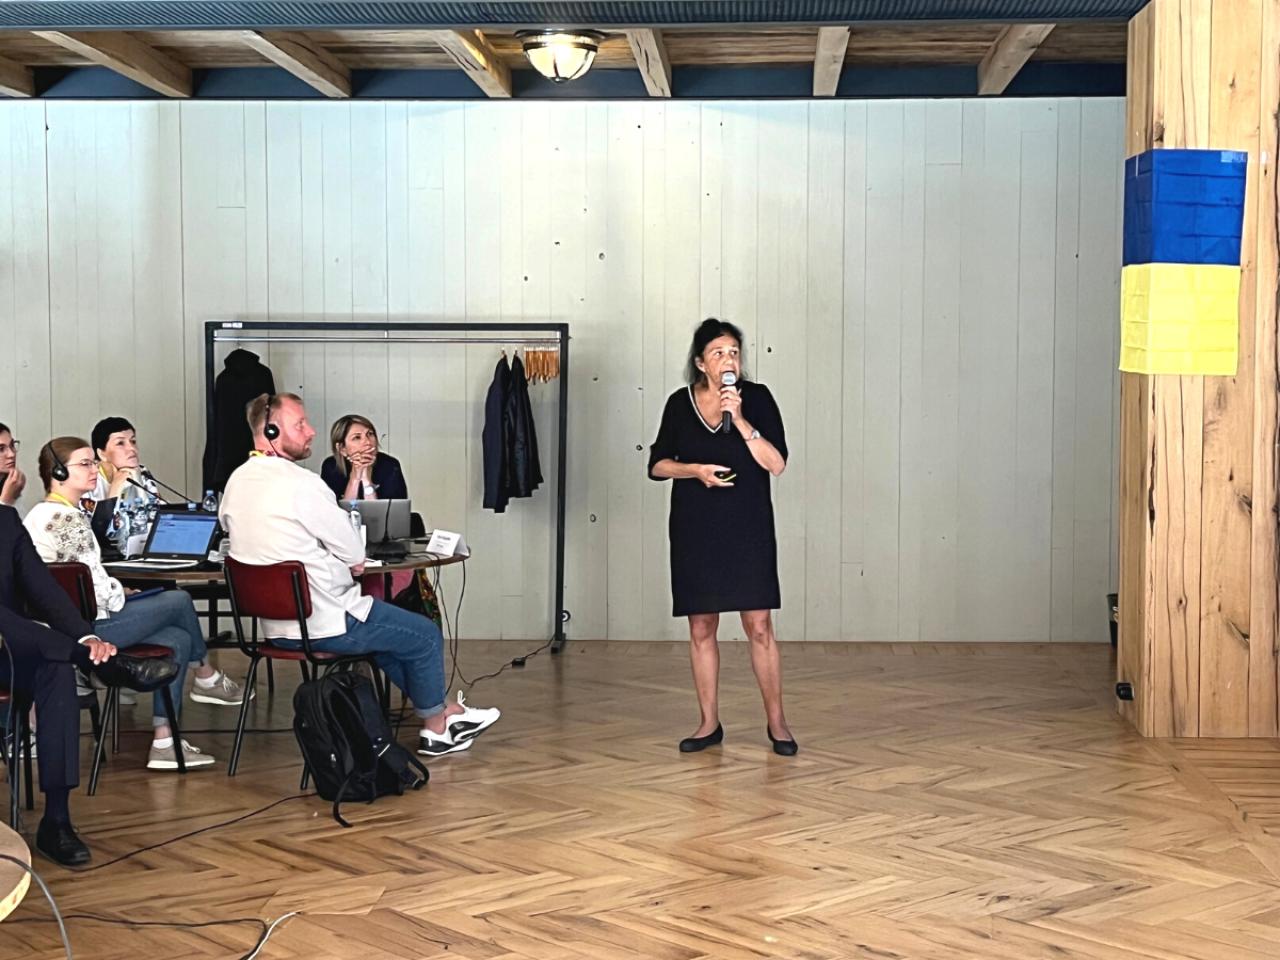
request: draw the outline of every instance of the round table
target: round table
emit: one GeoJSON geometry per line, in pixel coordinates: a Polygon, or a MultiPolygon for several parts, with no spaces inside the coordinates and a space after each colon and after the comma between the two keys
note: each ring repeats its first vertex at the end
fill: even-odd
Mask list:
{"type": "MultiPolygon", "coordinates": [[[[142,587],[172,584],[192,591],[193,599],[208,602],[208,610],[199,614],[209,620],[210,648],[234,647],[235,641],[231,632],[220,632],[221,601],[229,599],[226,589],[224,570],[220,567],[188,567],[173,569],[153,569],[105,564],[110,574],[128,585],[142,587]]],[[[384,598],[390,599],[392,587],[392,574],[398,571],[447,566],[465,561],[469,556],[454,555],[446,557],[424,553],[409,553],[404,560],[367,567],[364,576],[381,573],[383,577],[384,598]]]]}
{"type": "MultiPolygon", "coordinates": [[[[24,897],[30,884],[30,874],[8,860],[0,859],[0,920],[6,917],[17,907],[24,897]]],[[[0,853],[17,858],[30,866],[30,852],[22,837],[6,825],[0,824],[0,853]]]]}
{"type": "MultiPolygon", "coordinates": [[[[106,568],[111,575],[123,581],[169,582],[184,586],[202,584],[225,584],[225,577],[222,568],[207,568],[191,567],[172,569],[153,569],[106,564],[106,568]]],[[[447,557],[424,553],[409,553],[404,560],[366,567],[365,575],[380,573],[390,574],[398,571],[447,566],[464,561],[469,557],[456,555],[447,557]]]]}

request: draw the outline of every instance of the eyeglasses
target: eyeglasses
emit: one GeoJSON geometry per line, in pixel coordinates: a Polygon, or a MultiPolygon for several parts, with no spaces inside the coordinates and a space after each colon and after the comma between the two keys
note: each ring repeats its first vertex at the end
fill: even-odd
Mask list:
{"type": "Polygon", "coordinates": [[[83,459],[85,460],[71,461],[65,465],[69,467],[75,467],[95,469],[99,466],[100,461],[95,459],[83,459]]]}
{"type": "Polygon", "coordinates": [[[10,444],[0,444],[0,455],[5,455],[9,453],[13,453],[16,454],[19,450],[22,442],[18,440],[12,440],[10,444]]]}

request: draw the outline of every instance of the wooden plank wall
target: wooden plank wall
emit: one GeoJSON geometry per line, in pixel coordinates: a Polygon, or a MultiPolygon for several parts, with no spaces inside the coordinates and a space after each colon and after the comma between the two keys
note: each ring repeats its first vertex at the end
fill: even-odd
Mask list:
{"type": "MultiPolygon", "coordinates": [[[[745,328],[751,368],[780,399],[795,458],[776,490],[787,640],[1107,640],[1105,595],[1115,584],[1115,415],[1122,104],[1114,99],[820,103],[357,103],[23,104],[0,109],[0,251],[0,335],[20,346],[0,357],[0,414],[27,440],[26,466],[50,429],[85,431],[100,412],[133,416],[155,472],[197,487],[203,431],[202,325],[207,318],[565,320],[574,328],[567,601],[571,636],[656,639],[684,635],[669,615],[665,519],[668,488],[644,479],[646,452],[667,394],[678,386],[689,333],[702,315],[723,314],[745,328]]],[[[407,349],[341,343],[269,348],[278,384],[305,394],[319,429],[351,409],[371,415],[409,474],[415,501],[433,524],[463,530],[474,547],[461,623],[464,636],[539,638],[550,629],[551,486],[499,518],[480,509],[480,403],[500,352],[490,343],[407,349]]],[[[554,388],[533,389],[548,477],[556,427],[554,388]]]]}
{"type": "Polygon", "coordinates": [[[1276,525],[1276,202],[1274,169],[1277,101],[1276,4],[1273,0],[1155,0],[1131,22],[1126,150],[1129,155],[1155,146],[1248,150],[1250,161],[1242,253],[1239,367],[1236,377],[1124,377],[1122,387],[1121,543],[1122,631],[1119,678],[1134,682],[1137,701],[1120,707],[1142,733],[1155,736],[1272,737],[1277,734],[1276,525]]]}

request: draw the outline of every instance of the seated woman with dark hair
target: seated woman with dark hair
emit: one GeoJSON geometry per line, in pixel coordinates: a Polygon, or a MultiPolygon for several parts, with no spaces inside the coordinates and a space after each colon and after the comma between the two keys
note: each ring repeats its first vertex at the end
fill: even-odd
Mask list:
{"type": "Polygon", "coordinates": [[[0,505],[15,507],[25,487],[26,477],[16,463],[20,442],[14,439],[10,428],[0,422],[0,505]]]}
{"type": "MultiPolygon", "coordinates": [[[[191,693],[193,701],[221,705],[241,705],[243,694],[241,687],[206,662],[206,643],[190,595],[175,589],[125,602],[134,591],[127,589],[105,569],[90,523],[91,497],[98,475],[98,463],[87,441],[73,437],[57,437],[40,450],[37,468],[47,494],[44,501],[32,507],[23,521],[40,557],[46,562],[77,562],[85,565],[91,574],[98,611],[94,634],[121,650],[143,642],[171,648],[180,669],[170,688],[176,711],[180,707],[187,663],[199,664],[191,693]]],[[[147,764],[150,769],[177,770],[176,747],[160,696],[155,698],[153,713],[154,737],[147,764]]],[[[211,765],[215,760],[183,740],[182,747],[186,767],[211,765]]]]}
{"type": "Polygon", "coordinates": [[[136,432],[132,424],[123,417],[114,416],[100,420],[93,428],[90,440],[99,465],[95,486],[91,496],[95,503],[92,525],[100,546],[109,551],[116,549],[125,557],[141,551],[159,498],[157,486],[144,467],[140,465],[136,432]]]}
{"type": "Polygon", "coordinates": [[[339,418],[332,426],[330,436],[332,455],[325,459],[321,468],[321,477],[341,502],[365,499],[408,499],[407,485],[398,459],[380,451],[377,431],[370,419],[356,414],[349,414],[339,418]]]}

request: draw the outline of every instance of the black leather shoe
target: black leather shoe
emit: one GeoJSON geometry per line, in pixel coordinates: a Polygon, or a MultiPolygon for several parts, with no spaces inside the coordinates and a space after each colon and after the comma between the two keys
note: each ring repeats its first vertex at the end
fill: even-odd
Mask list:
{"type": "Polygon", "coordinates": [[[779,740],[773,737],[773,736],[767,724],[766,729],[767,735],[772,745],[773,752],[782,756],[795,756],[798,752],[798,746],[795,740],[779,740]]]}
{"type": "Polygon", "coordinates": [[[718,724],[714,731],[702,737],[691,737],[683,739],[679,744],[679,750],[684,753],[697,752],[712,746],[720,744],[723,740],[723,728],[718,724]]]}
{"type": "Polygon", "coordinates": [[[170,683],[178,674],[178,665],[172,657],[134,657],[124,653],[120,653],[105,662],[94,666],[94,673],[108,686],[118,686],[139,692],[151,692],[170,683]]]}
{"type": "Polygon", "coordinates": [[[79,837],[70,823],[55,823],[43,818],[38,827],[36,839],[36,847],[44,856],[63,866],[79,866],[89,862],[91,855],[88,848],[79,837]]]}

